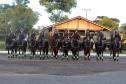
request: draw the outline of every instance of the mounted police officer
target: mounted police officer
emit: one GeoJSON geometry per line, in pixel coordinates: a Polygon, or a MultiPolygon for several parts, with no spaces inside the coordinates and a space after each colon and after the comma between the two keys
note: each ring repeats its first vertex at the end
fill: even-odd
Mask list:
{"type": "Polygon", "coordinates": [[[22,30],[19,35],[19,41],[22,45],[22,42],[25,38],[25,34],[22,30]]]}
{"type": "Polygon", "coordinates": [[[9,35],[11,39],[15,39],[16,37],[15,33],[11,31],[9,35]]]}
{"type": "Polygon", "coordinates": [[[69,34],[67,29],[65,29],[65,31],[63,35],[64,40],[65,39],[69,39],[69,34]]]}
{"type": "Polygon", "coordinates": [[[118,31],[116,31],[115,34],[115,38],[117,41],[121,41],[121,37],[118,31]]]}
{"type": "Polygon", "coordinates": [[[118,31],[112,31],[111,36],[111,41],[117,40],[115,41],[121,41],[121,36],[120,36],[118,31]]]}
{"type": "Polygon", "coordinates": [[[55,30],[54,33],[53,37],[55,40],[59,40],[60,39],[60,35],[58,30],[55,30]]]}
{"type": "Polygon", "coordinates": [[[90,31],[88,29],[86,32],[86,37],[89,37],[90,39],[90,31]]]}
{"type": "Polygon", "coordinates": [[[104,37],[104,35],[102,31],[99,31],[98,34],[97,41],[103,41],[104,37]]]}
{"type": "Polygon", "coordinates": [[[35,40],[36,39],[36,35],[34,30],[32,30],[31,34],[31,38],[35,40]]]}
{"type": "Polygon", "coordinates": [[[39,35],[39,39],[42,40],[46,37],[45,36],[44,31],[41,31],[39,35]]]}
{"type": "Polygon", "coordinates": [[[76,40],[80,40],[80,36],[77,29],[76,30],[72,36],[72,38],[76,40]]]}

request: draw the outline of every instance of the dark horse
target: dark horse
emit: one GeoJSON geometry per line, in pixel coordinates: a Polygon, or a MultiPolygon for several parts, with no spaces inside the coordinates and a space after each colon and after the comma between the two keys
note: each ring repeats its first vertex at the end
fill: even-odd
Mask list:
{"type": "Polygon", "coordinates": [[[93,47],[93,43],[89,37],[85,37],[87,38],[84,38],[82,45],[83,45],[84,52],[85,58],[84,56],[85,61],[86,59],[90,60],[90,54],[91,50],[93,47]]]}
{"type": "Polygon", "coordinates": [[[23,39],[19,37],[21,36],[19,34],[18,44],[19,56],[21,55],[25,56],[27,47],[27,40],[25,36],[24,35],[23,39]],[[22,53],[21,54],[21,52],[22,52],[22,53]]]}
{"type": "Polygon", "coordinates": [[[12,36],[11,35],[8,35],[6,36],[6,48],[8,52],[8,55],[10,54],[10,56],[8,56],[8,59],[9,57],[14,57],[14,56],[17,56],[18,40],[16,38],[12,38],[12,36]],[[11,51],[11,52],[10,51],[11,51]],[[11,56],[12,55],[12,56],[11,56]]]}
{"type": "Polygon", "coordinates": [[[43,58],[44,60],[46,56],[48,58],[49,45],[49,43],[47,39],[44,40],[43,52],[44,58],[43,58]]]}
{"type": "Polygon", "coordinates": [[[13,40],[10,35],[7,35],[6,38],[5,42],[6,40],[5,44],[6,42],[6,48],[8,52],[8,54],[11,54],[13,52],[10,52],[12,48],[12,44],[13,40]]]}
{"type": "Polygon", "coordinates": [[[36,47],[37,42],[35,38],[33,37],[29,37],[29,39],[28,43],[31,53],[31,58],[33,56],[35,59],[36,52],[35,54],[36,50],[37,46],[36,47]]]}
{"type": "Polygon", "coordinates": [[[112,52],[113,58],[114,61],[118,61],[119,59],[119,55],[122,48],[122,44],[121,41],[117,41],[116,39],[112,41],[111,41],[110,45],[111,43],[110,48],[112,52]]]}
{"type": "Polygon", "coordinates": [[[40,54],[40,60],[42,58],[42,54],[44,47],[44,39],[38,38],[37,43],[37,49],[39,50],[40,54]]]}
{"type": "Polygon", "coordinates": [[[73,56],[72,57],[73,60],[78,60],[79,58],[79,49],[80,45],[78,40],[77,39],[73,39],[71,43],[71,48],[73,56]]]}
{"type": "Polygon", "coordinates": [[[27,40],[26,39],[22,39],[21,42],[19,39],[18,44],[19,55],[22,54],[25,58],[26,54],[25,56],[26,53],[27,45],[27,40]],[[21,54],[21,52],[22,52],[22,53],[21,54]]]}
{"type": "Polygon", "coordinates": [[[52,52],[53,54],[54,52],[54,56],[57,60],[58,51],[59,49],[58,45],[58,42],[55,38],[51,38],[50,40],[50,44],[52,52]]]}
{"type": "Polygon", "coordinates": [[[96,55],[96,60],[102,60],[103,62],[103,53],[106,47],[105,42],[102,41],[104,40],[97,40],[99,41],[95,42],[95,49],[97,56],[96,55]]]}
{"type": "Polygon", "coordinates": [[[40,53],[40,59],[44,58],[42,59],[44,60],[46,56],[48,59],[48,55],[49,43],[47,39],[38,39],[37,46],[38,49],[40,53]],[[43,57],[41,56],[43,55],[43,57]],[[42,53],[43,51],[43,54],[42,53]]]}
{"type": "Polygon", "coordinates": [[[63,56],[62,60],[63,58],[67,58],[68,61],[68,51],[70,50],[70,46],[71,44],[70,39],[64,38],[63,43],[62,41],[62,46],[63,56]]]}

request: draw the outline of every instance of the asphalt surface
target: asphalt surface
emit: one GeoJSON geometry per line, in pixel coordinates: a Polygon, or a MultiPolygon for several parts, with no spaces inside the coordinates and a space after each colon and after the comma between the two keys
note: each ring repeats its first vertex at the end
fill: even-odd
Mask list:
{"type": "Polygon", "coordinates": [[[72,59],[67,60],[63,60],[59,59],[58,60],[50,58],[50,59],[43,60],[35,59],[29,59],[9,58],[9,60],[6,53],[1,53],[0,56],[0,84],[126,84],[126,59],[125,54],[122,54],[119,61],[118,62],[114,62],[109,56],[110,55],[106,54],[105,55],[104,61],[95,61],[97,60],[93,57],[94,55],[92,52],[92,57],[90,61],[86,60],[86,61],[82,58],[76,61],[70,60],[72,59]]]}
{"type": "Polygon", "coordinates": [[[12,74],[0,75],[0,84],[125,84],[126,82],[126,73],[125,71],[121,71],[119,72],[111,72],[96,74],[91,75],[79,76],[60,76],[48,75],[30,74],[31,75],[27,74],[12,74]]]}

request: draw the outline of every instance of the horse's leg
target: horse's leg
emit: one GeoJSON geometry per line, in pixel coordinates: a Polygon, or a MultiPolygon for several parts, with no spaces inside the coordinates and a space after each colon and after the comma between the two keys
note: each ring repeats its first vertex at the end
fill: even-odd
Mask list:
{"type": "Polygon", "coordinates": [[[75,50],[73,48],[72,53],[72,59],[75,60],[75,50]]]}
{"type": "Polygon", "coordinates": [[[42,58],[42,50],[43,49],[39,48],[39,55],[40,61],[42,58]]]}
{"type": "Polygon", "coordinates": [[[24,47],[22,51],[23,53],[23,58],[26,58],[26,48],[24,47]]]}
{"type": "Polygon", "coordinates": [[[45,51],[47,59],[48,59],[48,48],[45,49],[46,53],[45,51]]]}
{"type": "Polygon", "coordinates": [[[68,50],[66,50],[66,57],[68,61],[68,50]]]}
{"type": "Polygon", "coordinates": [[[9,54],[10,54],[9,49],[7,49],[8,53],[9,54]]]}
{"type": "Polygon", "coordinates": [[[88,55],[88,60],[90,60],[90,51],[88,55]]]}
{"type": "Polygon", "coordinates": [[[14,53],[14,49],[12,49],[11,52],[11,58],[13,58],[14,53]]]}
{"type": "Polygon", "coordinates": [[[119,61],[119,57],[120,49],[117,53],[117,55],[116,60],[119,61]]]}
{"type": "Polygon", "coordinates": [[[116,53],[113,49],[113,59],[115,62],[116,58],[116,53]]]}
{"type": "Polygon", "coordinates": [[[90,51],[92,50],[88,50],[88,60],[90,60],[90,51]]]}
{"type": "Polygon", "coordinates": [[[10,58],[10,52],[9,51],[11,50],[7,49],[8,53],[8,58],[10,58]]]}
{"type": "Polygon", "coordinates": [[[41,57],[41,49],[39,49],[40,55],[41,57]]]}
{"type": "Polygon", "coordinates": [[[78,50],[77,48],[75,52],[76,52],[75,55],[77,61],[79,59],[78,54],[78,50]]]}
{"type": "Polygon", "coordinates": [[[46,55],[46,49],[43,48],[42,52],[43,50],[43,61],[45,59],[46,55]]]}
{"type": "Polygon", "coordinates": [[[51,48],[52,53],[51,51],[52,57],[54,53],[54,52],[53,48],[51,48]]]}
{"type": "Polygon", "coordinates": [[[17,48],[15,48],[14,53],[15,58],[17,55],[17,48]]]}
{"type": "Polygon", "coordinates": [[[35,50],[33,50],[33,56],[35,59],[35,50]]]}
{"type": "Polygon", "coordinates": [[[84,49],[84,60],[87,60],[87,51],[88,50],[84,49]]]}
{"type": "Polygon", "coordinates": [[[19,49],[19,56],[20,54],[20,47],[19,49]]]}
{"type": "Polygon", "coordinates": [[[32,59],[33,55],[33,50],[31,48],[31,52],[30,59],[32,59]]]}
{"type": "Polygon", "coordinates": [[[54,58],[56,58],[56,50],[53,50],[54,54],[54,58]]]}
{"type": "Polygon", "coordinates": [[[99,51],[96,51],[96,59],[98,62],[99,58],[99,51]]]}
{"type": "Polygon", "coordinates": [[[54,56],[57,60],[58,51],[56,48],[54,51],[54,56]]]}
{"type": "Polygon", "coordinates": [[[103,60],[103,54],[104,52],[102,50],[101,57],[102,62],[103,60]]]}

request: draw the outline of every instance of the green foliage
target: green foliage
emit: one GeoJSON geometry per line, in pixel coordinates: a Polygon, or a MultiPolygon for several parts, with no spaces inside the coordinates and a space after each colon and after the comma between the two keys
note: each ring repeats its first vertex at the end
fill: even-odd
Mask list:
{"type": "MultiPolygon", "coordinates": [[[[1,8],[0,11],[1,12],[0,15],[0,25],[1,23],[0,28],[0,33],[5,34],[9,32],[11,30],[17,33],[22,30],[26,31],[27,33],[31,28],[32,30],[33,25],[37,22],[38,18],[38,15],[40,15],[36,12],[32,11],[32,9],[24,5],[20,4],[16,5],[10,6],[7,8],[1,8]]],[[[2,5],[1,7],[3,7],[2,5]]]]}
{"type": "Polygon", "coordinates": [[[97,19],[93,21],[103,26],[110,28],[116,28],[116,30],[119,26],[119,24],[120,20],[116,18],[110,18],[106,16],[97,16],[97,19]]]}
{"type": "Polygon", "coordinates": [[[4,41],[0,41],[0,49],[5,49],[5,42],[4,41]]]}
{"type": "Polygon", "coordinates": [[[122,24],[121,25],[119,28],[120,31],[126,32],[126,23],[122,24]]]}
{"type": "Polygon", "coordinates": [[[29,3],[31,2],[28,0],[15,0],[18,5],[25,5],[25,6],[29,3]]]}
{"type": "Polygon", "coordinates": [[[52,22],[58,22],[66,19],[69,17],[66,15],[62,15],[65,13],[70,13],[72,8],[77,6],[76,5],[76,3],[77,5],[76,0],[39,0],[39,1],[41,5],[46,7],[46,11],[51,14],[50,17],[49,17],[52,22]]]}
{"type": "Polygon", "coordinates": [[[63,21],[69,18],[68,17],[67,15],[56,14],[53,14],[48,18],[53,22],[58,22],[63,21]]]}
{"type": "Polygon", "coordinates": [[[10,16],[11,19],[10,24],[13,31],[18,32],[22,30],[26,31],[27,32],[31,29],[38,19],[38,13],[31,11],[33,10],[29,8],[21,5],[18,5],[13,8],[9,10],[11,17],[10,16]]]}

